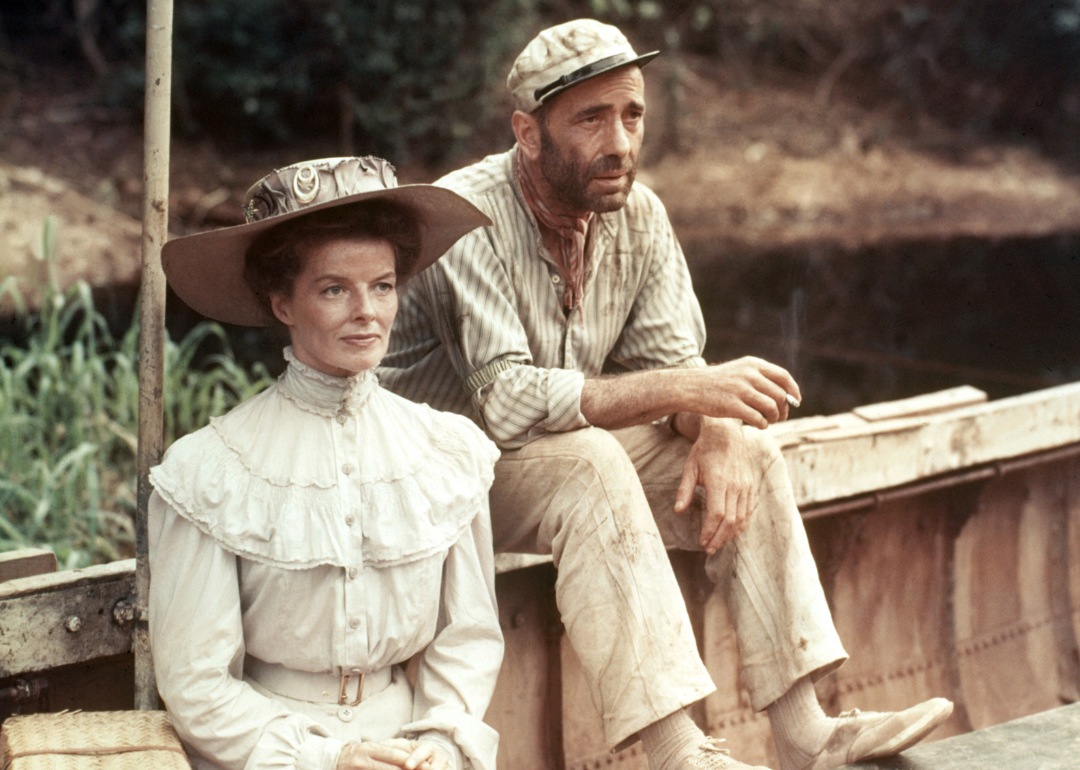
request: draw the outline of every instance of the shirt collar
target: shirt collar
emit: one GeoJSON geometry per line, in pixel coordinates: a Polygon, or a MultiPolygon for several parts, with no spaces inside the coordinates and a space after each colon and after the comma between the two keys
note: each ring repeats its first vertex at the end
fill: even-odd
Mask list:
{"type": "Polygon", "coordinates": [[[333,417],[339,414],[356,415],[366,402],[377,383],[377,379],[371,370],[365,370],[345,378],[329,375],[305,364],[297,359],[291,346],[285,348],[284,354],[288,367],[279,380],[279,387],[285,396],[301,407],[315,413],[333,417]]]}

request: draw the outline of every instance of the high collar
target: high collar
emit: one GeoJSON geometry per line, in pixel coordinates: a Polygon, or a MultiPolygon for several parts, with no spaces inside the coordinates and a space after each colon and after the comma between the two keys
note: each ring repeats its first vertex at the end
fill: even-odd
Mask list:
{"type": "Polygon", "coordinates": [[[356,415],[367,401],[377,384],[377,378],[371,370],[365,370],[344,378],[324,373],[299,361],[290,346],[285,348],[284,356],[289,365],[279,380],[279,388],[281,393],[300,408],[313,413],[329,417],[341,415],[356,415]]]}

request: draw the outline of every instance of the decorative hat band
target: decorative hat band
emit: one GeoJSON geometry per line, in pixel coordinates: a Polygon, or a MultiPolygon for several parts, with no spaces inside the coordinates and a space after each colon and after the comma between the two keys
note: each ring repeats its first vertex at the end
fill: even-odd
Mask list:
{"type": "Polygon", "coordinates": [[[384,190],[398,186],[393,165],[384,160],[369,156],[361,158],[331,158],[297,164],[280,169],[266,176],[248,190],[244,210],[248,224],[356,194],[384,190]]]}

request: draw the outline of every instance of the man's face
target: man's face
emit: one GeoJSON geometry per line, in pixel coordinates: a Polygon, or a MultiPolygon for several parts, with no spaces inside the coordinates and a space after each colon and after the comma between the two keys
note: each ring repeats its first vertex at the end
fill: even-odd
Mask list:
{"type": "Polygon", "coordinates": [[[594,77],[556,96],[540,119],[541,144],[539,161],[541,172],[564,208],[575,213],[616,211],[624,206],[636,175],[637,163],[643,137],[645,107],[643,78],[639,66],[628,65],[594,77]]]}

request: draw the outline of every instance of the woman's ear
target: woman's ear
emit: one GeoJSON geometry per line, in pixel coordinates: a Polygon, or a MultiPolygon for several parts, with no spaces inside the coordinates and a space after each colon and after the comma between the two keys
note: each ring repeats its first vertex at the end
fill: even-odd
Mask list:
{"type": "Polygon", "coordinates": [[[287,326],[291,326],[291,302],[288,298],[278,294],[271,294],[270,299],[271,309],[276,318],[282,323],[287,326]]]}
{"type": "Polygon", "coordinates": [[[534,115],[518,110],[512,114],[512,128],[517,142],[522,151],[530,161],[537,162],[540,156],[541,140],[540,124],[534,115]]]}

